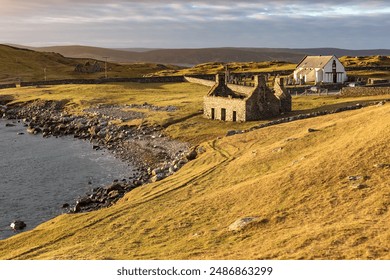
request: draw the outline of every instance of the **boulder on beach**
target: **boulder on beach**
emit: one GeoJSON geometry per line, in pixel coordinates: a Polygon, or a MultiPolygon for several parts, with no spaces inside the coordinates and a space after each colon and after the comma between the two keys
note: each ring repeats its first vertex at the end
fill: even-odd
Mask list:
{"type": "Polygon", "coordinates": [[[15,231],[24,229],[26,227],[26,223],[24,221],[18,220],[14,220],[16,221],[13,221],[10,225],[11,228],[15,231]]]}

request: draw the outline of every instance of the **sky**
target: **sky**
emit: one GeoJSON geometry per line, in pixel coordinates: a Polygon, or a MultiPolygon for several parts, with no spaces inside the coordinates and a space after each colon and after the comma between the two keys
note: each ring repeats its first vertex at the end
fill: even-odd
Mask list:
{"type": "Polygon", "coordinates": [[[390,0],[357,1],[343,0],[277,0],[273,1],[221,0],[196,1],[162,0],[120,0],[116,1],[98,0],[0,0],[0,42],[36,46],[71,45],[84,45],[115,48],[197,48],[220,47],[250,47],[295,48],[330,47],[352,49],[365,49],[390,48],[390,0]]]}

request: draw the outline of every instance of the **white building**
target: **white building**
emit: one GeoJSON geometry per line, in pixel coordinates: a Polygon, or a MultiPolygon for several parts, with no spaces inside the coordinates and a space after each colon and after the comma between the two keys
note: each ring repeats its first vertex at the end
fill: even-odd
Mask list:
{"type": "Polygon", "coordinates": [[[307,56],[298,64],[294,73],[294,80],[298,83],[314,83],[316,84],[320,82],[325,83],[344,83],[347,79],[347,75],[344,67],[335,55],[330,56],[307,56]]]}

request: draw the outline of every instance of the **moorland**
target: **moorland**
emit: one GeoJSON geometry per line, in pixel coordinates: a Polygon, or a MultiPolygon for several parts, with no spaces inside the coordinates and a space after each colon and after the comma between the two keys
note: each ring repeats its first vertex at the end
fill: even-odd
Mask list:
{"type": "MultiPolygon", "coordinates": [[[[198,148],[197,156],[172,175],[160,181],[147,183],[128,192],[112,206],[87,213],[65,214],[0,242],[0,259],[273,259],[388,259],[390,255],[389,207],[390,203],[390,158],[388,140],[390,133],[389,96],[344,97],[336,95],[293,95],[293,111],[288,116],[321,111],[329,111],[359,103],[364,105],[361,109],[346,111],[250,130],[251,128],[272,120],[238,123],[231,123],[204,119],[201,112],[203,97],[208,91],[209,87],[187,83],[109,83],[96,85],[63,85],[1,89],[0,95],[9,107],[27,104],[37,100],[66,101],[63,110],[72,115],[83,115],[87,109],[101,105],[152,104],[159,106],[173,106],[179,109],[173,112],[131,108],[144,114],[144,118],[111,122],[117,126],[158,126],[169,137],[198,148]],[[228,130],[248,130],[248,132],[227,137],[228,130]]],[[[76,61],[54,53],[44,53],[1,46],[0,61],[14,65],[1,69],[0,78],[9,82],[17,74],[25,79],[42,80],[42,59],[58,76],[96,78],[103,73],[77,74],[72,70],[76,61]],[[21,69],[30,68],[30,72],[21,69]]],[[[110,64],[110,75],[161,75],[161,71],[185,71],[195,73],[197,68],[212,74],[221,70],[222,65],[211,63],[185,69],[151,63],[135,64],[144,70],[134,69],[130,64],[110,64]]],[[[291,63],[259,62],[233,65],[256,71],[270,67],[292,68],[291,63]]],[[[380,55],[367,58],[343,58],[350,63],[383,61],[380,55]]]]}

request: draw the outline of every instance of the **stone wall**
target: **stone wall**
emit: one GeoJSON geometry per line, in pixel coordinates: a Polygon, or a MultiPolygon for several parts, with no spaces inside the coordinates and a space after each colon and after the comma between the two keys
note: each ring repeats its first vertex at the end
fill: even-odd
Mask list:
{"type": "Polygon", "coordinates": [[[366,96],[385,95],[390,94],[390,87],[343,87],[341,91],[341,96],[366,96]]]}
{"type": "Polygon", "coordinates": [[[284,79],[279,77],[277,77],[275,78],[274,87],[274,92],[276,97],[279,98],[281,106],[281,110],[284,112],[291,112],[292,108],[292,98],[289,92],[285,89],[284,84],[284,79]]]}
{"type": "MultiPolygon", "coordinates": [[[[214,78],[213,80],[207,79],[206,79],[206,77],[185,76],[184,78],[187,82],[199,84],[207,86],[212,87],[216,84],[215,80],[215,76],[213,76],[214,78]]],[[[233,91],[242,94],[249,95],[254,89],[254,87],[239,85],[228,83],[227,86],[229,88],[233,91]]],[[[208,78],[209,74],[207,77],[208,78]]]]}
{"type": "Polygon", "coordinates": [[[251,94],[252,91],[253,93],[254,87],[245,86],[233,84],[227,84],[228,87],[232,90],[241,94],[243,94],[247,95],[251,94]]]}
{"type": "Polygon", "coordinates": [[[221,97],[215,96],[204,96],[204,116],[209,119],[213,119],[222,120],[222,109],[225,109],[225,121],[233,121],[233,112],[236,112],[236,121],[240,122],[244,122],[246,119],[246,104],[245,100],[241,99],[221,97]],[[212,109],[214,109],[214,119],[212,113],[212,109]]]}
{"type": "Polygon", "coordinates": [[[21,86],[29,86],[50,85],[74,84],[102,84],[106,83],[125,82],[148,83],[158,83],[181,82],[185,82],[184,76],[162,76],[160,77],[150,77],[128,78],[119,78],[97,79],[73,79],[53,80],[47,81],[25,82],[21,82],[21,86]]]}
{"type": "Polygon", "coordinates": [[[16,84],[0,84],[0,89],[12,88],[16,88],[16,84]]]}
{"type": "Polygon", "coordinates": [[[291,111],[291,95],[284,90],[283,81],[277,80],[281,84],[277,84],[276,90],[278,95],[271,89],[267,87],[265,77],[263,76],[254,76],[255,87],[250,87],[225,83],[224,75],[216,75],[216,83],[210,90],[208,94],[204,99],[204,116],[209,119],[216,119],[226,121],[237,121],[241,122],[246,121],[258,120],[279,115],[283,112],[287,112],[291,111]]]}
{"type": "Polygon", "coordinates": [[[203,85],[205,86],[212,87],[215,85],[215,81],[213,80],[209,80],[203,79],[192,77],[185,76],[184,79],[188,82],[203,85]]]}
{"type": "Polygon", "coordinates": [[[250,121],[254,120],[258,120],[279,115],[281,112],[281,106],[279,98],[275,95],[273,91],[266,84],[266,80],[264,76],[255,76],[254,79],[256,86],[253,90],[250,96],[247,100],[246,110],[247,116],[246,120],[250,121]]]}

